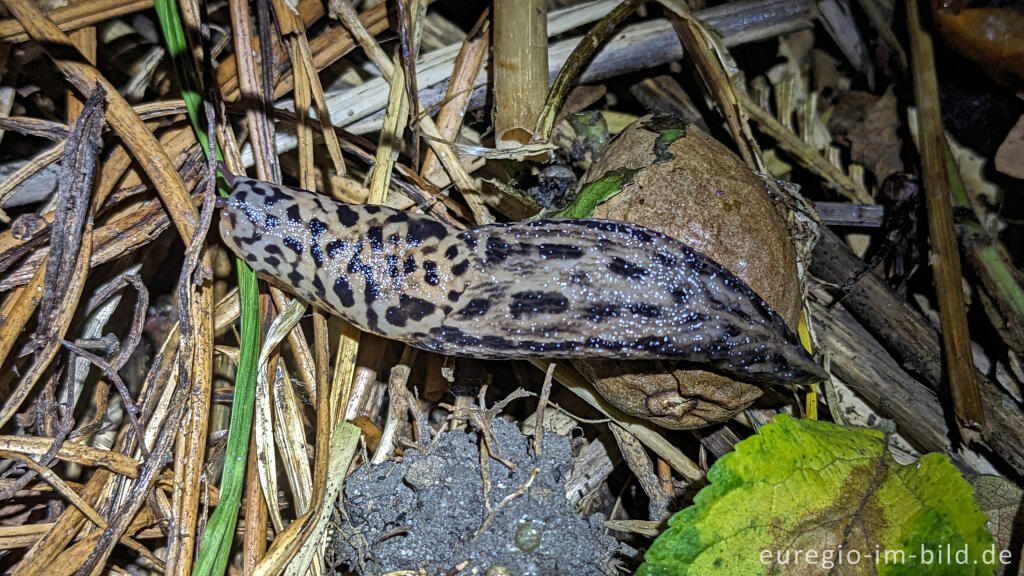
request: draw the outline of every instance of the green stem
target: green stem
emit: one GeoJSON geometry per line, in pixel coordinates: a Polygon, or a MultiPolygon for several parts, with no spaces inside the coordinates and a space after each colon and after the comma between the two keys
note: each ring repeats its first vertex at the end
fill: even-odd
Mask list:
{"type": "MultiPolygon", "coordinates": [[[[224,574],[237,522],[252,424],[259,343],[259,293],[255,273],[243,260],[236,259],[237,274],[241,312],[239,365],[236,377],[225,460],[220,489],[220,501],[206,526],[193,576],[219,576],[224,574]]],[[[155,0],[154,4],[169,52],[176,66],[184,99],[195,134],[205,153],[209,156],[211,151],[206,131],[201,86],[192,62],[175,0],[155,0]]],[[[218,187],[220,194],[226,197],[229,191],[224,180],[219,180],[218,187]]],[[[219,161],[223,157],[215,142],[213,153],[219,161]]]]}

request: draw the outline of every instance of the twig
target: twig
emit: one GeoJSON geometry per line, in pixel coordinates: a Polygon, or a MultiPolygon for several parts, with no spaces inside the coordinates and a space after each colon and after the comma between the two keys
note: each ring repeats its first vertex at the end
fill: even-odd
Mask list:
{"type": "Polygon", "coordinates": [[[918,130],[932,251],[931,263],[938,301],[947,378],[951,391],[956,419],[965,440],[978,440],[977,432],[985,430],[985,417],[981,397],[975,377],[971,345],[963,296],[961,269],[950,196],[950,187],[945,168],[945,146],[939,102],[939,92],[931,36],[923,27],[916,0],[906,0],[908,33],[910,40],[915,100],[918,107],[918,130]]]}
{"type": "MultiPolygon", "coordinates": [[[[489,500],[487,496],[488,491],[485,487],[489,485],[489,481],[485,482],[484,502],[488,512],[486,517],[482,524],[475,532],[471,540],[475,540],[486,531],[492,521],[497,513],[514,499],[521,496],[527,492],[541,470],[540,466],[532,469],[526,482],[513,492],[504,497],[497,507],[492,509],[489,504],[489,500]]],[[[484,466],[483,462],[487,459],[486,452],[482,447],[481,451],[482,463],[482,469],[484,466]]]]}
{"type": "Polygon", "coordinates": [[[539,457],[542,453],[542,445],[544,429],[544,412],[550,396],[551,389],[554,372],[557,365],[552,361],[547,369],[536,413],[536,424],[534,444],[534,449],[535,457],[539,457]]]}
{"type": "Polygon", "coordinates": [[[549,140],[559,108],[569,89],[573,80],[577,78],[598,48],[607,40],[624,20],[644,4],[646,0],[626,0],[617,6],[594,25],[579,42],[565,61],[551,87],[537,121],[533,136],[534,141],[541,142],[549,140]]]}
{"type": "MultiPolygon", "coordinates": [[[[59,341],[63,346],[77,355],[87,360],[102,371],[105,375],[115,386],[121,395],[128,413],[131,425],[137,435],[142,438],[142,429],[138,419],[138,408],[127,389],[123,381],[112,366],[108,362],[70,342],[60,339],[59,341]]],[[[145,458],[149,458],[149,454],[144,444],[140,444],[140,448],[145,458]]]]}

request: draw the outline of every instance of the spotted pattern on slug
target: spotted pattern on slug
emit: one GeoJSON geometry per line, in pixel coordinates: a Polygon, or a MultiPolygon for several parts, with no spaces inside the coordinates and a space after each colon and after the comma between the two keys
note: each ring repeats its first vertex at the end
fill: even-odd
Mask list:
{"type": "Polygon", "coordinates": [[[344,204],[320,195],[238,177],[220,221],[221,234],[229,247],[260,273],[278,281],[303,298],[324,307],[365,330],[440,353],[492,359],[594,357],[629,359],[671,358],[699,363],[748,381],[810,381],[822,374],[784,323],[761,298],[725,268],[674,239],[636,225],[602,220],[573,219],[494,224],[461,231],[431,218],[382,206],[344,204]]]}

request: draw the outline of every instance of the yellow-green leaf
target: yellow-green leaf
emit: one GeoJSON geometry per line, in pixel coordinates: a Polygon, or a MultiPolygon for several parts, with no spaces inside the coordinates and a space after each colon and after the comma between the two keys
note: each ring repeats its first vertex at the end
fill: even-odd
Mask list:
{"type": "Polygon", "coordinates": [[[717,461],[707,474],[710,484],[697,494],[693,505],[672,516],[668,528],[652,545],[637,573],[650,576],[804,574],[897,575],[928,574],[969,575],[992,574],[997,554],[983,514],[973,497],[973,490],[943,454],[928,454],[909,466],[896,463],[886,448],[884,435],[877,430],[842,427],[824,422],[795,419],[782,415],[717,461]]]}

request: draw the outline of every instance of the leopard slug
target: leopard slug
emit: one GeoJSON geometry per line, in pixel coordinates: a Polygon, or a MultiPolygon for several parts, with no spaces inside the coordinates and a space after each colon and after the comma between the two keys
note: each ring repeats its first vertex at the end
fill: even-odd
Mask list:
{"type": "Polygon", "coordinates": [[[758,295],[727,269],[675,239],[633,224],[595,219],[565,219],[495,224],[460,230],[427,216],[381,206],[346,204],[321,195],[238,176],[232,178],[232,192],[222,208],[220,231],[225,243],[259,273],[283,284],[287,289],[367,331],[438,353],[486,359],[559,358],[673,359],[696,363],[742,380],[757,382],[811,382],[825,376],[783,321],[758,295]]]}

